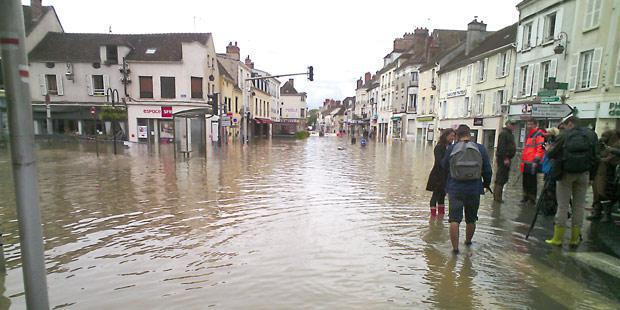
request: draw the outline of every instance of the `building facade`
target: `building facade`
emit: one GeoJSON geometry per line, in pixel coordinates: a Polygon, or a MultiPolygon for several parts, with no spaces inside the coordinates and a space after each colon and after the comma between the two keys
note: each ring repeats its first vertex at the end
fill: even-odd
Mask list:
{"type": "Polygon", "coordinates": [[[275,134],[288,135],[295,134],[296,132],[305,131],[307,126],[307,113],[308,109],[306,100],[307,96],[305,92],[298,92],[295,88],[294,83],[294,79],[289,79],[280,89],[280,103],[278,112],[280,119],[275,125],[275,134]]]}

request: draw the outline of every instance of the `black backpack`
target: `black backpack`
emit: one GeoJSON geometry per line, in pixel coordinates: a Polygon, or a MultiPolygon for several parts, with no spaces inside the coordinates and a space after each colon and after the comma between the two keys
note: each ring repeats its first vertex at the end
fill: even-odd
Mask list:
{"type": "Polygon", "coordinates": [[[591,170],[593,163],[594,156],[593,151],[593,142],[586,128],[576,128],[567,132],[564,143],[563,161],[562,163],[563,171],[571,173],[582,173],[591,170]]]}

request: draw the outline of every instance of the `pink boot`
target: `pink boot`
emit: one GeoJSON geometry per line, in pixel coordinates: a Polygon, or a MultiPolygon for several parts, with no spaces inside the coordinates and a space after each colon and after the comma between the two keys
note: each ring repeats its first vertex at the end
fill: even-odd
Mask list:
{"type": "Polygon", "coordinates": [[[445,205],[438,205],[438,214],[442,215],[445,214],[445,205]]]}
{"type": "Polygon", "coordinates": [[[431,213],[431,217],[435,217],[437,214],[437,209],[435,207],[431,207],[430,209],[431,213]]]}

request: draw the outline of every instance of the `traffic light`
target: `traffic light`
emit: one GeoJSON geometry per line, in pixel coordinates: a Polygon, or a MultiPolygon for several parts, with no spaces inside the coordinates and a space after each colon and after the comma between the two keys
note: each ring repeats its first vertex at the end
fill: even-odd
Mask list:
{"type": "Polygon", "coordinates": [[[208,99],[208,104],[210,104],[212,108],[212,115],[219,115],[218,100],[218,93],[214,93],[210,95],[207,95],[208,99]]]}
{"type": "Polygon", "coordinates": [[[313,66],[309,66],[308,69],[308,79],[309,81],[313,81],[314,79],[313,66]]]}

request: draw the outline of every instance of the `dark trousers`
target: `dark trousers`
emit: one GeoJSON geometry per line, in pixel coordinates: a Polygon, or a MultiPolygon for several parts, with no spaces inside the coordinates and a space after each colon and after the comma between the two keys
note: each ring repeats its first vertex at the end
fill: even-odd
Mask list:
{"type": "Polygon", "coordinates": [[[524,198],[533,201],[535,201],[537,196],[537,175],[535,174],[530,174],[526,172],[524,172],[522,176],[523,178],[523,188],[524,198]]]}
{"type": "Polygon", "coordinates": [[[446,194],[445,190],[435,190],[437,191],[433,191],[430,203],[430,207],[435,207],[438,205],[445,205],[445,198],[446,194]]]}
{"type": "Polygon", "coordinates": [[[504,160],[497,159],[497,167],[495,180],[495,184],[499,186],[503,186],[508,182],[510,170],[510,165],[506,166],[503,161],[504,160]]]}

